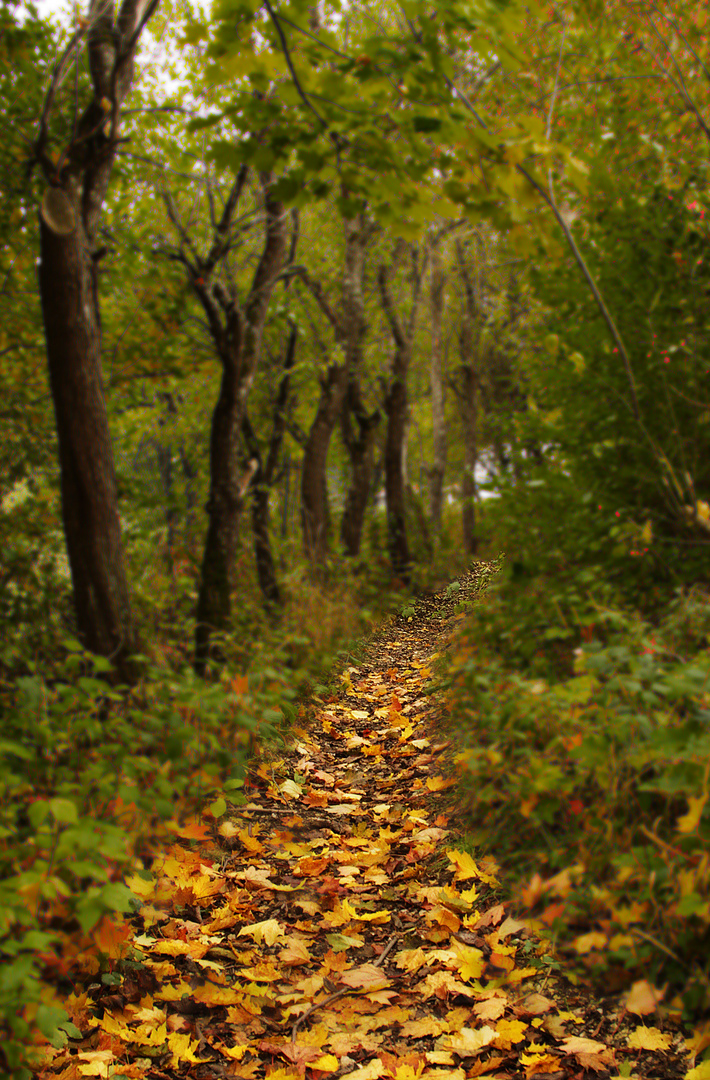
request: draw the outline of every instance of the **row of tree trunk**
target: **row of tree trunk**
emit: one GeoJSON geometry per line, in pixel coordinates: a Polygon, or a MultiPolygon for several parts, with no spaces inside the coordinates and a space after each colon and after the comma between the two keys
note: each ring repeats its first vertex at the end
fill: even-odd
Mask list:
{"type": "MultiPolygon", "coordinates": [[[[270,299],[279,279],[287,290],[297,272],[331,325],[333,338],[312,425],[304,440],[301,497],[304,549],[313,566],[322,573],[328,557],[327,458],[333,433],[339,422],[352,468],[340,535],[347,555],[358,556],[372,480],[376,434],[381,410],[366,408],[361,387],[366,325],[363,289],[365,250],[376,228],[363,211],[344,223],[344,259],[340,302],[332,306],[319,282],[294,265],[299,221],[293,213],[289,253],[289,214],[272,193],[274,177],[265,171],[257,177],[264,240],[249,292],[241,299],[228,256],[237,236],[236,215],[249,175],[243,166],[216,217],[212,193],[208,191],[212,228],[208,245],[199,247],[167,190],[163,199],[178,240],[160,250],[184,268],[187,282],[201,306],[222,377],[211,424],[208,520],[196,614],[195,669],[203,675],[211,657],[219,656],[214,639],[229,629],[239,520],[247,491],[251,492],[252,523],[259,580],[268,605],[278,606],[280,595],[269,540],[269,492],[278,475],[297,339],[297,328],[292,324],[283,353],[269,439],[264,450],[250,421],[247,403],[260,355],[270,299]]],[[[60,454],[62,508],[79,635],[88,649],[111,659],[118,679],[131,681],[136,674],[132,658],[140,649],[131,609],[117,500],[116,477],[101,371],[101,330],[97,283],[99,223],[119,139],[121,108],[132,81],[135,50],[141,32],[157,3],[124,0],[118,20],[110,7],[94,11],[85,37],[94,92],[65,149],[58,156],[47,149],[49,119],[55,96],[80,40],[75,34],[58,63],[48,94],[34,153],[49,183],[41,214],[40,289],[60,454]]],[[[427,258],[431,250],[432,388],[434,459],[430,474],[432,523],[439,529],[446,450],[442,337],[444,280],[437,236],[424,252],[398,241],[391,262],[380,267],[377,277],[382,307],[392,335],[392,356],[383,396],[386,427],[384,462],[388,548],[394,573],[406,582],[412,569],[405,522],[405,457],[407,418],[407,380],[427,258]],[[405,312],[399,310],[390,288],[393,275],[407,262],[410,291],[405,312]]],[[[461,336],[462,354],[471,354],[460,391],[466,399],[467,463],[464,522],[467,549],[474,551],[473,469],[475,465],[476,383],[472,336],[476,313],[472,288],[462,269],[468,303],[461,336]]]]}

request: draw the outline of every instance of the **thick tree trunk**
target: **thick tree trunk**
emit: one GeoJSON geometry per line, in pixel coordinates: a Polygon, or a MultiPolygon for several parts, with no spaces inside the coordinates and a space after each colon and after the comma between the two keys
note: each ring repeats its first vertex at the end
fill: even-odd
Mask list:
{"type": "Polygon", "coordinates": [[[79,637],[88,649],[111,660],[120,679],[130,681],[135,676],[128,657],[136,650],[118,511],[114,459],[101,374],[101,340],[95,267],[81,219],[77,195],[74,191],[76,227],[70,235],[56,235],[43,219],[40,224],[41,248],[39,279],[51,387],[57,424],[61,479],[62,511],[79,637]]]}
{"type": "Polygon", "coordinates": [[[195,667],[198,674],[204,675],[212,633],[227,630],[231,613],[231,596],[239,517],[246,488],[257,467],[257,463],[252,461],[246,475],[241,475],[240,460],[240,438],[243,402],[240,392],[239,365],[237,357],[224,356],[220,390],[213,414],[210,443],[210,491],[207,505],[208,527],[201,569],[201,581],[196,612],[195,667]]]}
{"type": "Polygon", "coordinates": [[[61,86],[80,48],[81,32],[74,34],[56,62],[47,92],[33,153],[48,182],[41,206],[39,286],[47,346],[48,364],[58,432],[63,518],[73,587],[78,633],[87,648],[112,660],[118,679],[131,682],[137,674],[128,657],[137,651],[121,539],[114,463],[101,374],[101,341],[97,283],[98,247],[96,239],[119,139],[122,106],[133,80],[135,51],[141,34],[158,1],[124,0],[117,15],[113,5],[89,0],[86,25],[86,47],[90,89],[85,108],[73,92],[67,98],[69,113],[63,130],[72,132],[68,140],[51,147],[50,121],[61,86]]]}
{"type": "Polygon", "coordinates": [[[437,239],[435,237],[431,250],[432,262],[430,299],[431,303],[431,356],[430,379],[432,411],[433,453],[432,463],[429,472],[430,496],[430,511],[433,531],[437,534],[441,531],[442,502],[443,486],[446,463],[446,432],[444,402],[442,323],[445,278],[441,263],[441,257],[437,239]]]}
{"type": "Polygon", "coordinates": [[[385,402],[387,425],[385,449],[385,485],[387,505],[387,522],[388,550],[393,572],[407,584],[411,578],[411,560],[406,534],[404,452],[407,422],[406,374],[409,356],[399,356],[398,371],[391,384],[385,402]]]}
{"type": "Polygon", "coordinates": [[[328,544],[327,538],[328,520],[326,469],[328,451],[333,432],[342,409],[348,386],[348,370],[346,365],[332,364],[321,384],[321,393],[315,417],[310,429],[304,448],[301,482],[301,506],[304,548],[306,556],[316,568],[322,568],[327,560],[328,544]]]}

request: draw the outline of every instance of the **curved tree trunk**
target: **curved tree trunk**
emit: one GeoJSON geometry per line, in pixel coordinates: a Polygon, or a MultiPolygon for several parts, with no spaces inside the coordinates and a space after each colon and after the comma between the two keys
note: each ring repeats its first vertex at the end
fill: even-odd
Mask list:
{"type": "Polygon", "coordinates": [[[133,675],[128,658],[136,649],[118,510],[115,468],[101,373],[101,340],[95,270],[88,241],[80,222],[70,236],[57,236],[42,220],[39,280],[51,387],[57,423],[63,518],[79,637],[88,649],[111,660],[120,678],[130,680],[133,675]]]}
{"type": "MultiPolygon", "coordinates": [[[[73,588],[78,634],[87,648],[110,659],[120,679],[131,682],[137,673],[129,658],[138,649],[131,614],[117,502],[116,476],[101,373],[101,337],[96,272],[100,255],[97,234],[119,140],[122,106],[133,82],[135,53],[142,31],[157,6],[157,0],[124,0],[117,15],[113,5],[89,0],[87,17],[86,47],[91,90],[87,105],[65,128],[72,132],[68,142],[51,148],[49,121],[62,83],[80,45],[81,32],[74,34],[55,65],[33,150],[47,180],[41,211],[39,283],[51,386],[57,423],[63,518],[73,588]]],[[[70,110],[80,109],[80,102],[72,92],[70,110]]]]}

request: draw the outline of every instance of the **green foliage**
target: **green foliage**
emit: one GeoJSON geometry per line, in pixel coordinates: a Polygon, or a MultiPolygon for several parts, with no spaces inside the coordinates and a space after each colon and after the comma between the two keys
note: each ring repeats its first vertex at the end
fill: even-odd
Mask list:
{"type": "Polygon", "coordinates": [[[627,191],[600,204],[585,231],[590,250],[589,263],[628,348],[639,405],[640,422],[633,418],[628,376],[581,277],[573,272],[570,258],[532,273],[537,294],[550,311],[545,323],[560,344],[560,357],[553,363],[541,354],[529,367],[529,394],[535,404],[525,426],[539,441],[553,444],[583,491],[591,491],[595,500],[651,522],[653,530],[663,536],[692,539],[694,506],[710,493],[708,462],[708,414],[702,398],[710,357],[702,326],[708,278],[703,255],[708,222],[691,186],[673,195],[657,185],[642,196],[627,191]]]}
{"type": "Polygon", "coordinates": [[[295,691],[273,671],[254,673],[249,683],[206,685],[187,668],[178,670],[148,664],[143,681],[128,694],[110,689],[103,677],[110,665],[68,639],[62,663],[29,665],[33,673],[0,684],[0,708],[3,718],[0,813],[0,1001],[0,1029],[8,1062],[36,1025],[52,1040],[61,1037],[61,1009],[39,1014],[49,999],[45,979],[76,977],[97,945],[91,936],[103,918],[131,910],[131,894],[122,881],[127,871],[141,865],[159,846],[168,826],[202,810],[206,795],[242,778],[249,744],[254,737],[271,737],[295,691]]]}
{"type": "Polygon", "coordinates": [[[486,602],[471,616],[464,649],[451,670],[450,720],[466,746],[462,756],[462,779],[473,843],[492,853],[503,863],[514,900],[536,918],[543,932],[554,931],[557,947],[586,976],[619,990],[641,976],[671,987],[668,1001],[688,1018],[700,1016],[710,1006],[710,879],[707,866],[710,825],[706,805],[709,795],[710,721],[710,601],[704,589],[681,590],[653,625],[634,611],[609,602],[608,586],[600,590],[585,572],[559,592],[551,582],[522,582],[509,571],[495,584],[486,602]],[[539,625],[533,628],[529,608],[542,603],[539,625]]]}

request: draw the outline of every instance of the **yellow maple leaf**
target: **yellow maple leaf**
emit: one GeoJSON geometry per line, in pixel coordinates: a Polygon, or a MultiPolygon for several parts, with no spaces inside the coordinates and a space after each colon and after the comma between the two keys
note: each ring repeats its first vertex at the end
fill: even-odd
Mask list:
{"type": "Polygon", "coordinates": [[[428,790],[432,792],[440,791],[452,786],[458,782],[456,778],[447,778],[441,775],[427,778],[426,785],[428,790]]]}
{"type": "Polygon", "coordinates": [[[326,1072],[331,1074],[338,1071],[340,1064],[338,1058],[332,1054],[324,1054],[309,1063],[308,1068],[313,1071],[326,1072]]]}
{"type": "Polygon", "coordinates": [[[177,1032],[173,1032],[168,1037],[168,1046],[172,1054],[172,1064],[175,1068],[182,1062],[201,1063],[210,1059],[201,1058],[196,1056],[196,1050],[199,1045],[198,1041],[191,1038],[189,1034],[184,1034],[177,1032]]]}
{"type": "Polygon", "coordinates": [[[413,973],[419,970],[423,965],[427,963],[427,958],[423,949],[421,947],[414,949],[408,949],[402,950],[396,954],[395,961],[396,966],[413,973]]]}
{"type": "Polygon", "coordinates": [[[253,937],[256,942],[263,942],[270,947],[277,941],[286,941],[287,939],[278,921],[274,919],[269,919],[261,922],[242,927],[239,932],[239,936],[245,935],[253,937]]]}
{"type": "Polygon", "coordinates": [[[480,1028],[474,1029],[463,1027],[456,1033],[444,1037],[438,1041],[437,1048],[451,1051],[462,1057],[473,1056],[477,1054],[486,1046],[496,1041],[497,1037],[496,1031],[487,1024],[480,1028]]]}
{"type": "Polygon", "coordinates": [[[595,931],[577,937],[574,941],[574,947],[578,954],[584,955],[596,949],[603,949],[607,944],[607,936],[601,932],[595,931]]]}
{"type": "Polygon", "coordinates": [[[481,978],[486,967],[486,963],[482,951],[455,940],[451,944],[456,957],[455,966],[464,981],[481,978]]]}
{"type": "Polygon", "coordinates": [[[218,986],[211,982],[207,982],[193,989],[192,996],[195,1001],[214,1007],[231,1005],[240,1003],[241,995],[236,988],[227,986],[218,986]]]}
{"type": "Polygon", "coordinates": [[[520,1062],[525,1068],[527,1077],[533,1077],[538,1073],[554,1073],[559,1070],[560,1058],[546,1051],[540,1052],[531,1051],[520,1055],[520,1062]]]}
{"type": "Polygon", "coordinates": [[[671,1035],[660,1031],[657,1027],[648,1027],[640,1026],[627,1036],[627,1046],[632,1049],[643,1050],[666,1050],[670,1048],[671,1044],[671,1035]]]}
{"type": "Polygon", "coordinates": [[[512,1045],[520,1042],[524,1040],[528,1029],[527,1024],[519,1020],[513,1020],[503,1019],[496,1025],[497,1041],[497,1045],[504,1049],[510,1049],[512,1045]]]}
{"type": "Polygon", "coordinates": [[[476,863],[469,853],[454,849],[446,852],[447,858],[457,867],[456,878],[462,880],[480,876],[480,872],[476,863]]]}
{"type": "Polygon", "coordinates": [[[156,884],[154,880],[147,880],[137,874],[125,878],[125,883],[134,896],[144,901],[153,898],[155,892],[156,884]]]}

